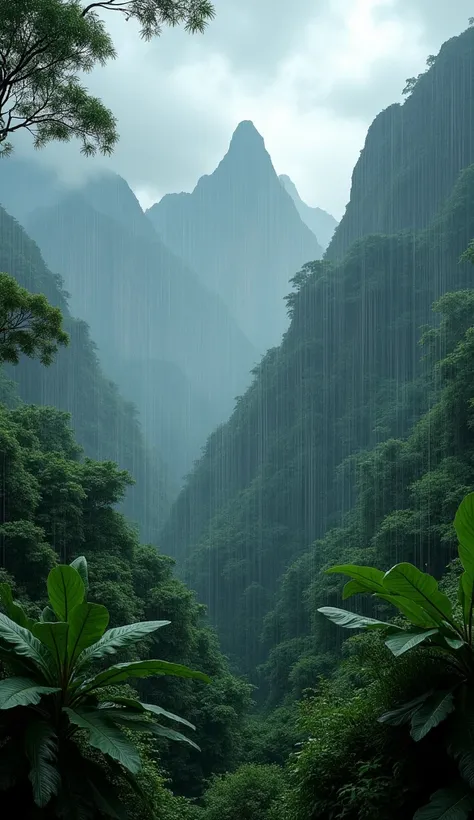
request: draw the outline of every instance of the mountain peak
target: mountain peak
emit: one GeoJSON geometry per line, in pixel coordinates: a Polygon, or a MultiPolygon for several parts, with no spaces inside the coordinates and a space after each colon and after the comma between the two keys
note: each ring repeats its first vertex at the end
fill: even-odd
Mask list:
{"type": "Polygon", "coordinates": [[[247,150],[253,146],[260,148],[265,148],[264,139],[255,127],[252,121],[248,120],[244,120],[238,124],[234,132],[231,140],[230,147],[241,147],[247,150]]]}

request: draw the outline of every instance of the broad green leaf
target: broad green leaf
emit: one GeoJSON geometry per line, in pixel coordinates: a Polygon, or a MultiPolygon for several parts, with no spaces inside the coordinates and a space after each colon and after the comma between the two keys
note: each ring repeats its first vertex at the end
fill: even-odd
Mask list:
{"type": "Polygon", "coordinates": [[[443,640],[453,649],[457,650],[466,645],[465,641],[455,638],[450,637],[445,635],[441,635],[442,640],[443,640]]]}
{"type": "Polygon", "coordinates": [[[184,666],[159,660],[144,660],[133,662],[116,664],[101,672],[95,676],[85,681],[81,686],[79,691],[89,691],[122,682],[131,678],[145,678],[153,676],[168,675],[185,678],[192,678],[207,682],[211,681],[205,674],[191,670],[184,666]]]}
{"type": "Polygon", "coordinates": [[[454,709],[454,700],[452,692],[448,691],[440,691],[433,694],[421,707],[413,716],[411,724],[411,736],[417,742],[424,738],[427,734],[447,717],[454,709]]]}
{"type": "Polygon", "coordinates": [[[50,687],[39,685],[32,679],[17,677],[10,677],[0,681],[0,710],[6,710],[15,708],[21,706],[37,705],[40,701],[42,696],[54,693],[61,691],[56,687],[50,687]]]}
{"type": "Polygon", "coordinates": [[[431,630],[413,631],[408,631],[389,636],[385,641],[385,644],[393,654],[394,656],[398,657],[431,637],[439,634],[438,629],[429,629],[431,630]]]}
{"type": "Polygon", "coordinates": [[[17,624],[1,612],[0,614],[0,645],[4,650],[13,649],[15,654],[21,656],[30,661],[49,679],[51,674],[51,663],[50,654],[47,648],[33,635],[31,631],[17,624]]]}
{"type": "Polygon", "coordinates": [[[52,655],[56,664],[58,670],[61,670],[67,661],[67,648],[69,625],[64,622],[39,622],[33,625],[33,634],[48,648],[52,655]]]}
{"type": "Polygon", "coordinates": [[[384,577],[384,586],[390,594],[400,595],[419,605],[434,618],[437,623],[452,619],[452,606],[448,597],[443,593],[439,591],[438,583],[434,577],[417,569],[414,565],[407,563],[400,563],[388,571],[384,577]]]}
{"type": "Polygon", "coordinates": [[[397,608],[413,625],[424,628],[436,627],[439,623],[420,606],[407,598],[398,595],[378,594],[377,597],[388,602],[397,608]]]}
{"type": "Polygon", "coordinates": [[[78,571],[72,567],[67,565],[58,565],[50,571],[47,581],[48,596],[52,608],[60,621],[67,621],[70,613],[74,607],[83,602],[85,597],[85,589],[84,584],[78,571]]]}
{"type": "Polygon", "coordinates": [[[327,570],[325,574],[341,574],[349,577],[359,585],[358,592],[384,592],[383,580],[384,574],[381,570],[369,567],[349,564],[334,566],[327,570]]]}
{"type": "Polygon", "coordinates": [[[101,605],[90,603],[82,603],[73,608],[69,615],[68,656],[70,664],[73,664],[82,651],[96,644],[102,637],[109,623],[109,614],[106,608],[101,605]]]}
{"type": "Polygon", "coordinates": [[[185,725],[193,730],[197,729],[194,725],[185,719],[175,714],[168,711],[157,705],[153,704],[143,703],[132,698],[119,696],[111,698],[110,703],[125,706],[137,712],[142,713],[146,712],[168,718],[168,719],[185,725]]]}
{"type": "Polygon", "coordinates": [[[340,609],[331,607],[322,607],[317,610],[334,623],[340,626],[350,629],[366,628],[370,629],[381,628],[387,628],[389,627],[393,629],[395,625],[387,622],[383,622],[372,618],[361,616],[355,613],[340,609]]]}
{"type": "Polygon", "coordinates": [[[135,746],[111,721],[106,719],[98,709],[76,708],[65,707],[63,711],[68,715],[70,722],[78,727],[87,731],[90,745],[113,758],[126,768],[133,773],[137,773],[141,767],[140,756],[135,746]]]}
{"type": "Polygon", "coordinates": [[[464,625],[469,626],[471,615],[474,599],[474,577],[464,571],[459,580],[458,595],[458,601],[462,608],[464,625]]]}
{"type": "Polygon", "coordinates": [[[78,660],[78,667],[82,667],[86,663],[100,659],[107,655],[114,654],[119,650],[135,644],[140,640],[162,627],[170,624],[170,621],[147,621],[121,626],[108,630],[95,644],[84,650],[78,660]]]}
{"type": "Polygon", "coordinates": [[[30,628],[31,622],[24,611],[20,604],[13,600],[12,590],[9,584],[5,583],[0,583],[0,600],[5,610],[8,617],[16,623],[25,628],[30,628]]]}
{"type": "Polygon", "coordinates": [[[356,594],[364,593],[368,592],[366,586],[359,582],[360,581],[352,580],[347,582],[343,588],[342,597],[343,600],[347,600],[352,596],[356,594]]]}
{"type": "Polygon", "coordinates": [[[57,622],[56,616],[53,610],[50,606],[46,606],[42,611],[40,618],[41,622],[57,622]]]}
{"type": "Polygon", "coordinates": [[[413,716],[421,707],[427,699],[434,693],[430,690],[412,701],[406,703],[395,709],[383,714],[377,721],[381,723],[386,723],[389,725],[398,726],[403,725],[409,722],[413,716]]]}
{"type": "Polygon", "coordinates": [[[31,766],[29,777],[33,790],[34,803],[41,808],[45,807],[53,796],[57,795],[61,785],[61,778],[56,764],[58,747],[57,742],[57,737],[53,729],[47,722],[39,720],[29,722],[25,735],[25,743],[26,753],[31,766]]]}
{"type": "Polygon", "coordinates": [[[70,566],[77,570],[83,582],[85,590],[86,595],[87,595],[89,587],[88,569],[86,557],[82,556],[78,556],[75,560],[71,562],[70,566]]]}
{"type": "Polygon", "coordinates": [[[180,742],[184,742],[190,745],[199,751],[201,751],[199,746],[187,737],[179,732],[169,728],[159,725],[160,724],[151,723],[151,730],[154,735],[163,737],[167,739],[180,742]]]}
{"type": "Polygon", "coordinates": [[[167,711],[156,705],[152,704],[142,703],[144,710],[153,714],[168,718],[168,719],[182,724],[194,730],[197,728],[194,725],[185,719],[173,713],[167,711]]]}
{"type": "Polygon", "coordinates": [[[474,808],[474,796],[468,788],[460,785],[461,786],[448,789],[442,789],[436,792],[431,796],[430,803],[417,811],[414,816],[413,820],[467,820],[471,812],[474,808]]]}
{"type": "Polygon", "coordinates": [[[457,536],[459,544],[458,550],[461,563],[464,569],[471,578],[474,578],[474,493],[469,493],[463,500],[457,510],[454,521],[454,526],[457,536]]]}

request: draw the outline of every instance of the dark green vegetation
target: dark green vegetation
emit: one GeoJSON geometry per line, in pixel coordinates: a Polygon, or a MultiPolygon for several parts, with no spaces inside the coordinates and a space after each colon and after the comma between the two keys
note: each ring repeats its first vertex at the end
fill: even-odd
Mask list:
{"type": "Polygon", "coordinates": [[[34,804],[57,816],[102,812],[114,817],[120,809],[119,794],[107,783],[112,771],[120,782],[126,769],[128,782],[140,798],[144,794],[135,778],[142,767],[138,748],[122,729],[127,729],[134,735],[150,735],[194,744],[182,734],[157,722],[157,717],[195,728],[188,721],[165,710],[160,706],[112,692],[112,688],[130,679],[143,679],[164,674],[210,681],[206,676],[181,665],[152,659],[115,663],[102,669],[93,667],[97,662],[135,644],[167,625],[170,621],[145,621],[108,629],[109,613],[103,605],[87,602],[89,582],[86,559],[81,555],[70,565],[56,565],[47,577],[48,602],[37,621],[30,618],[13,596],[11,587],[7,582],[0,585],[0,598],[7,614],[0,614],[0,658],[8,673],[0,682],[0,772],[10,782],[6,798],[15,800],[18,811],[29,813],[32,796],[23,776],[28,772],[34,804]],[[106,756],[109,772],[91,761],[89,749],[97,750],[106,756]]]}
{"type": "MultiPolygon", "coordinates": [[[[4,211],[0,225],[0,269],[10,271],[18,283],[61,309],[70,343],[47,368],[26,356],[8,370],[19,390],[2,374],[0,428],[3,501],[0,536],[1,581],[15,588],[2,587],[6,615],[19,600],[30,625],[42,616],[46,580],[82,554],[90,569],[89,602],[109,611],[112,628],[166,620],[171,624],[138,643],[119,660],[145,670],[156,655],[209,676],[211,683],[164,676],[136,681],[119,704],[120,691],[107,692],[107,709],[136,708],[119,730],[136,745],[143,766],[136,777],[152,808],[135,799],[120,763],[103,759],[107,749],[81,750],[119,790],[120,803],[131,819],[243,820],[466,820],[473,817],[472,713],[472,492],[474,485],[474,139],[471,126],[474,30],[451,40],[410,85],[405,105],[390,107],[375,120],[354,173],[351,202],[323,260],[308,261],[296,275],[286,303],[290,322],[281,345],[266,352],[228,422],[215,429],[161,530],[160,548],[174,557],[190,589],[173,575],[173,561],[156,549],[158,527],[166,515],[164,468],[145,446],[133,410],[103,376],[85,326],[70,317],[61,281],[47,270],[36,247],[4,211]],[[168,735],[134,734],[128,719],[145,721],[136,699],[192,722],[200,753],[188,743],[173,743],[170,714],[161,716],[168,735]],[[137,478],[136,495],[127,497],[148,547],[118,508],[130,480],[126,468],[137,478]],[[324,614],[355,627],[375,626],[349,640],[324,614]],[[204,602],[230,661],[225,660],[200,600],[204,602]],[[86,456],[77,444],[63,409],[72,411],[72,423],[86,456]],[[336,572],[324,572],[334,566],[351,577],[345,588],[336,572]],[[352,612],[339,611],[344,598],[351,600],[352,612]],[[257,691],[238,676],[245,672],[257,691]]],[[[32,202],[42,210],[29,215],[14,183],[5,193],[42,246],[51,268],[65,271],[78,310],[88,306],[80,281],[97,288],[89,302],[105,362],[123,344],[117,368],[130,367],[130,397],[138,394],[142,379],[157,367],[172,393],[181,382],[166,366],[184,361],[186,322],[195,328],[218,312],[195,318],[209,303],[200,276],[217,288],[216,269],[205,269],[193,203],[216,185],[238,149],[243,170],[246,144],[252,173],[242,178],[245,195],[251,175],[268,193],[274,171],[257,134],[246,123],[215,175],[200,182],[194,194],[157,205],[172,244],[178,235],[168,210],[174,202],[197,245],[173,250],[192,256],[187,267],[166,250],[123,181],[115,178],[84,186],[81,195],[60,200],[64,192],[31,181],[32,202]],[[173,331],[153,330],[154,352],[167,343],[166,356],[153,364],[136,356],[145,345],[144,328],[136,322],[124,327],[120,289],[131,302],[130,270],[142,278],[141,306],[150,301],[149,321],[174,284],[175,305],[194,287],[173,331]],[[114,329],[113,344],[100,324],[108,304],[114,329]],[[165,270],[167,287],[156,289],[156,257],[165,270]]],[[[275,175],[279,199],[274,212],[298,215],[275,175]]],[[[229,202],[219,202],[208,216],[229,228],[229,202]]],[[[159,390],[139,401],[151,408],[159,390]]],[[[248,228],[243,217],[235,222],[242,236],[248,228]]],[[[89,816],[97,820],[107,814],[104,807],[89,816]]]]}
{"type": "Polygon", "coordinates": [[[83,3],[79,0],[23,0],[19,2],[0,0],[0,61],[3,69],[0,78],[0,155],[12,153],[13,144],[9,141],[17,131],[26,129],[33,136],[35,147],[40,148],[52,140],[67,141],[77,137],[81,142],[83,154],[92,155],[98,150],[105,154],[111,154],[118,137],[115,118],[100,100],[90,95],[77,76],[90,72],[95,65],[103,65],[115,56],[114,46],[98,11],[117,11],[127,19],[137,20],[141,26],[141,35],[147,39],[160,34],[163,25],[173,26],[183,23],[189,32],[203,31],[207,23],[215,14],[210,0],[97,0],[83,3]]]}

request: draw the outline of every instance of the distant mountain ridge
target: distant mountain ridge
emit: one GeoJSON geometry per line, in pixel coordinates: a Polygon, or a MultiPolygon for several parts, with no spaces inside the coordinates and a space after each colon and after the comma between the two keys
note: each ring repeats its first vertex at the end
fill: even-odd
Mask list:
{"type": "Polygon", "coordinates": [[[289,281],[303,263],[322,257],[322,250],[313,233],[303,222],[292,199],[280,183],[262,137],[250,121],[243,121],[236,128],[226,154],[212,174],[201,177],[192,193],[169,194],[147,211],[147,215],[167,246],[189,264],[198,274],[203,283],[221,296],[248,337],[261,353],[279,341],[288,324],[284,298],[291,288],[289,281]]]}
{"type": "Polygon", "coordinates": [[[280,175],[279,178],[285,189],[291,196],[303,221],[310,229],[316,237],[323,250],[327,248],[336,228],[338,224],[337,220],[330,214],[320,208],[310,206],[302,200],[294,183],[288,175],[280,175]]]}

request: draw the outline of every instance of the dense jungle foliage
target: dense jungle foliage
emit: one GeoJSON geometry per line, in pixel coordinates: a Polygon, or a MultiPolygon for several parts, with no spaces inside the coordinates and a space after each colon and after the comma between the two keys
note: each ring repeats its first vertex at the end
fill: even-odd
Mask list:
{"type": "MultiPolygon", "coordinates": [[[[104,374],[87,325],[71,316],[62,280],[48,269],[37,245],[3,208],[0,216],[0,410],[0,805],[7,813],[34,818],[208,820],[466,820],[474,815],[472,663],[474,428],[474,146],[471,126],[474,32],[470,29],[444,45],[423,74],[408,83],[406,103],[386,109],[373,123],[354,173],[351,201],[323,260],[309,262],[295,275],[287,303],[289,326],[281,345],[267,351],[229,420],[213,432],[172,508],[166,468],[142,432],[135,409],[104,374]],[[338,624],[368,629],[348,639],[338,624]],[[335,571],[350,574],[349,586],[335,571]],[[348,613],[336,612],[348,598],[348,613]]],[[[213,14],[205,0],[178,0],[162,6],[190,27],[213,14]]],[[[135,5],[153,29],[158,0],[135,5]]],[[[43,0],[56,14],[69,0],[43,0]]],[[[95,122],[96,141],[106,132],[95,122]]]]}

